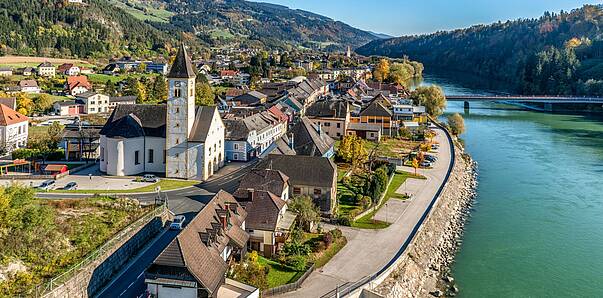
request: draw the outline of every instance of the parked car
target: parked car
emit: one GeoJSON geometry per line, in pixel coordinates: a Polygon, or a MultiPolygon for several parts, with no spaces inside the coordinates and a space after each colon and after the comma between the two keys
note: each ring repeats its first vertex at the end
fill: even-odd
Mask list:
{"type": "Polygon", "coordinates": [[[181,230],[186,219],[184,215],[180,215],[175,217],[173,222],[170,225],[170,229],[173,230],[181,230]]]}
{"type": "Polygon", "coordinates": [[[145,174],[142,179],[143,182],[150,182],[155,183],[160,181],[160,179],[154,175],[150,174],[145,174]]]}
{"type": "Polygon", "coordinates": [[[437,157],[432,155],[426,155],[424,156],[425,160],[426,160],[433,163],[433,162],[437,161],[437,157]]]}
{"type": "Polygon", "coordinates": [[[426,160],[425,160],[421,162],[420,165],[423,168],[428,168],[432,166],[432,163],[426,160]]]}
{"type": "Polygon", "coordinates": [[[70,182],[66,184],[63,189],[66,190],[77,190],[78,186],[79,185],[75,182],[70,182]]]}
{"type": "Polygon", "coordinates": [[[56,185],[54,180],[48,180],[43,182],[36,188],[38,189],[47,191],[50,190],[54,189],[56,185]]]}
{"type": "Polygon", "coordinates": [[[433,150],[438,149],[439,149],[440,145],[436,143],[437,144],[432,144],[431,147],[431,149],[435,149],[433,150]]]}

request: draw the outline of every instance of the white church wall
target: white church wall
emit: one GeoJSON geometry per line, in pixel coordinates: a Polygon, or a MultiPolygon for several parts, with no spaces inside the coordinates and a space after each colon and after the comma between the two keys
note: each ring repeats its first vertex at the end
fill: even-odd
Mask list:
{"type": "Polygon", "coordinates": [[[107,140],[106,136],[102,135],[101,135],[99,141],[100,145],[100,157],[99,168],[101,172],[107,172],[107,154],[106,150],[107,146],[107,140]]]}
{"type": "Polygon", "coordinates": [[[122,153],[124,166],[122,172],[124,173],[118,175],[126,176],[139,174],[144,172],[145,151],[144,150],[144,137],[139,137],[135,138],[123,139],[122,153]],[[138,152],[138,162],[136,162],[136,152],[138,152]]]}
{"type": "Polygon", "coordinates": [[[166,142],[165,138],[151,137],[146,137],[145,142],[146,151],[145,152],[145,172],[160,173],[165,173],[166,165],[164,157],[164,153],[166,142]],[[152,161],[151,159],[150,152],[152,149],[152,161]]]}

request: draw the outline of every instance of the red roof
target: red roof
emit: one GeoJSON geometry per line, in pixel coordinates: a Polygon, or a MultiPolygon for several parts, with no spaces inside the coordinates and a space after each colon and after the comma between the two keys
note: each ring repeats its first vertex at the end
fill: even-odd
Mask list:
{"type": "Polygon", "coordinates": [[[238,73],[238,71],[234,70],[222,70],[220,71],[220,75],[221,77],[228,76],[236,76],[238,73]]]}
{"type": "Polygon", "coordinates": [[[0,104],[0,125],[3,126],[24,122],[28,121],[28,117],[25,116],[19,113],[7,106],[3,104],[0,104]]]}
{"type": "Polygon", "coordinates": [[[91,85],[88,81],[87,77],[85,76],[71,76],[67,78],[67,82],[68,88],[71,91],[75,88],[79,86],[86,87],[84,88],[91,89],[91,85]]]}
{"type": "Polygon", "coordinates": [[[268,109],[269,112],[275,116],[281,121],[288,121],[288,116],[283,112],[275,105],[268,109]]]}
{"type": "Polygon", "coordinates": [[[58,68],[59,73],[60,72],[64,72],[73,67],[75,65],[71,63],[63,63],[65,64],[61,64],[58,68]]]}

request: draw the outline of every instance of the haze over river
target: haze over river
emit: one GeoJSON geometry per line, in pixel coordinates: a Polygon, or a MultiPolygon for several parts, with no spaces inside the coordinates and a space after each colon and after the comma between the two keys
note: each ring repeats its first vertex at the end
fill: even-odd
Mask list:
{"type": "MultiPolygon", "coordinates": [[[[472,103],[469,113],[464,112],[462,102],[450,102],[446,113],[459,112],[464,116],[467,131],[462,137],[465,141],[467,150],[479,165],[479,181],[477,201],[466,228],[462,246],[452,269],[462,297],[603,297],[603,118],[592,115],[558,115],[519,110],[511,106],[489,103],[472,103]]],[[[466,88],[443,77],[426,75],[422,84],[435,83],[443,87],[447,94],[482,94],[487,93],[476,89],[466,88]]]]}

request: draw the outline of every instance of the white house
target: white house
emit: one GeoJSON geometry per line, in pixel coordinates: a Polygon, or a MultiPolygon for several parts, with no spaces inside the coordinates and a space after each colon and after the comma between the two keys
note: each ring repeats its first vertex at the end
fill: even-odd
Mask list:
{"type": "Polygon", "coordinates": [[[18,148],[22,148],[26,146],[28,137],[28,118],[3,104],[0,104],[0,145],[6,152],[10,152],[18,148]]]}
{"type": "Polygon", "coordinates": [[[19,82],[19,86],[21,90],[21,92],[28,93],[40,93],[41,90],[39,86],[38,85],[37,81],[32,79],[27,79],[29,80],[22,80],[19,82]]]}
{"type": "Polygon", "coordinates": [[[177,55],[168,77],[169,92],[167,105],[141,105],[123,104],[117,105],[100,133],[100,170],[110,175],[124,176],[150,172],[165,174],[167,177],[188,179],[192,178],[204,180],[214,174],[224,163],[224,125],[216,107],[195,107],[195,72],[183,45],[177,55]]]}
{"type": "Polygon", "coordinates": [[[40,64],[39,63],[37,70],[38,75],[46,77],[54,77],[56,73],[56,68],[49,62],[44,62],[40,64]]]}
{"type": "Polygon", "coordinates": [[[104,113],[109,112],[110,103],[109,96],[90,91],[76,95],[76,103],[83,105],[83,113],[87,114],[104,113]]]}

